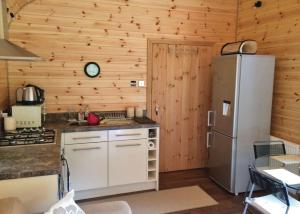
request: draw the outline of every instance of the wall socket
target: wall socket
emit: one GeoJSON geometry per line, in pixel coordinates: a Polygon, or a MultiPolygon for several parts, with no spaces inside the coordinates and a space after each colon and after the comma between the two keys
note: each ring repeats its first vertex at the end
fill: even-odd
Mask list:
{"type": "Polygon", "coordinates": [[[130,80],[130,86],[133,87],[137,87],[137,81],[136,80],[132,80],[131,82],[130,80]]]}

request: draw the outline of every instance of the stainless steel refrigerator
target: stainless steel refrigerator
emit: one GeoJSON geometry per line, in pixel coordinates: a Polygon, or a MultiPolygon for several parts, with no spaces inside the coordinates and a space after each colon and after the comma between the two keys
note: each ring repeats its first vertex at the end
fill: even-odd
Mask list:
{"type": "Polygon", "coordinates": [[[254,161],[253,142],[259,140],[269,140],[270,136],[270,130],[273,88],[275,57],[264,55],[240,55],[238,54],[215,57],[212,64],[213,72],[212,102],[211,109],[208,113],[208,122],[209,130],[207,134],[207,145],[209,153],[209,157],[208,164],[210,177],[216,182],[230,192],[236,194],[246,191],[249,180],[248,165],[254,161]]]}

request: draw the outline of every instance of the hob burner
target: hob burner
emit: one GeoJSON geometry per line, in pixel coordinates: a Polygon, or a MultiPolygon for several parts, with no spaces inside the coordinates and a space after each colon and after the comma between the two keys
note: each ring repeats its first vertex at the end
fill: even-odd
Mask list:
{"type": "Polygon", "coordinates": [[[0,136],[0,147],[9,146],[27,145],[44,144],[50,144],[55,143],[55,130],[51,129],[39,128],[22,128],[12,132],[7,132],[2,136],[0,136]]]}

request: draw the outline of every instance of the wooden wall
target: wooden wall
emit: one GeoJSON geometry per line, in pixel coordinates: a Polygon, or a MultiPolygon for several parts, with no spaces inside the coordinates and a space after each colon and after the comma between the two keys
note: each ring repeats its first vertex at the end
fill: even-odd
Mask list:
{"type": "Polygon", "coordinates": [[[272,135],[300,144],[300,0],[274,0],[262,1],[264,5],[260,8],[253,8],[255,0],[240,0],[239,6],[238,27],[238,39],[254,39],[258,41],[258,53],[263,54],[271,54],[276,56],[276,67],[272,118],[272,135]]]}
{"type": "Polygon", "coordinates": [[[0,110],[2,110],[6,108],[9,102],[8,97],[8,84],[7,69],[7,65],[6,61],[4,61],[0,60],[0,110]]]}
{"type": "MultiPolygon", "coordinates": [[[[91,110],[121,110],[128,106],[146,106],[146,88],[129,88],[130,80],[146,80],[147,44],[147,38],[166,38],[216,42],[215,50],[218,51],[222,43],[235,40],[237,0],[213,0],[112,0],[36,0],[24,7],[10,25],[9,34],[10,40],[43,57],[45,61],[37,62],[9,62],[9,75],[11,98],[13,104],[15,100],[14,94],[17,87],[30,83],[38,85],[46,90],[46,103],[49,112],[67,111],[70,107],[77,109],[84,105],[88,104],[91,110]],[[84,64],[89,61],[95,61],[99,63],[103,72],[100,78],[92,79],[86,78],[82,72],[84,64]]],[[[29,1],[23,0],[7,0],[9,5],[16,5],[14,10],[29,1]]]]}

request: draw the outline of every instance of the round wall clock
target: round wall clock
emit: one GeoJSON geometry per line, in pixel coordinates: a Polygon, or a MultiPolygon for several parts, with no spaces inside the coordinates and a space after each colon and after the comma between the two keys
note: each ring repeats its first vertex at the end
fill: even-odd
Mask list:
{"type": "Polygon", "coordinates": [[[100,67],[96,62],[89,62],[85,65],[84,70],[85,74],[89,77],[93,78],[97,77],[100,73],[101,72],[100,67]]]}

